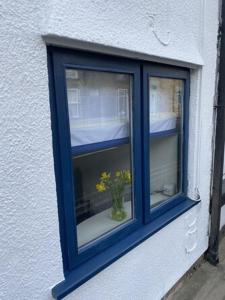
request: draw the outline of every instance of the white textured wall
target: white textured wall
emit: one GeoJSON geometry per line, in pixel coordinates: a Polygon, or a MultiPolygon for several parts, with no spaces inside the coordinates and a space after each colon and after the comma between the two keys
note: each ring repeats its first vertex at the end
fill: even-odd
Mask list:
{"type": "Polygon", "coordinates": [[[43,34],[59,37],[63,37],[74,40],[87,42],[114,47],[153,56],[158,56],[199,64],[203,63],[199,48],[201,41],[202,19],[203,7],[202,0],[188,0],[190,1],[172,0],[161,1],[155,0],[132,0],[124,1],[116,0],[112,1],[86,0],[80,0],[76,1],[66,0],[62,1],[56,0],[52,0],[52,6],[49,12],[50,17],[43,26],[43,34]]]}
{"type": "Polygon", "coordinates": [[[110,53],[123,53],[124,55],[161,61],[176,60],[181,64],[195,66],[205,63],[203,69],[198,68],[192,71],[191,84],[190,137],[189,194],[195,196],[197,186],[202,202],[97,275],[67,297],[67,299],[88,300],[106,299],[111,300],[139,300],[160,299],[207,248],[209,190],[210,182],[212,122],[216,53],[217,17],[217,1],[189,0],[173,0],[169,1],[157,0],[125,1],[75,0],[50,0],[46,6],[43,1],[17,1],[3,0],[0,5],[0,63],[1,67],[0,80],[0,123],[0,183],[0,243],[1,247],[0,268],[1,278],[0,299],[6,300],[17,299],[50,299],[50,288],[63,279],[58,227],[56,198],[50,121],[46,49],[41,34],[48,41],[56,44],[93,49],[110,53]]]}
{"type": "Polygon", "coordinates": [[[61,263],[61,255],[59,241],[56,196],[53,163],[49,101],[46,47],[41,38],[39,24],[45,10],[43,3],[27,0],[19,1],[3,0],[0,4],[0,102],[0,228],[0,300],[51,299],[51,287],[63,278],[61,263]]]}

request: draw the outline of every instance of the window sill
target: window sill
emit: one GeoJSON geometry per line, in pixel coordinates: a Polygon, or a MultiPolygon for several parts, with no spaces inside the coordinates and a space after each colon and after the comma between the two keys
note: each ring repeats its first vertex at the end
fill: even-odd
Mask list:
{"type": "Polygon", "coordinates": [[[84,263],[71,272],[66,276],[65,280],[55,286],[52,290],[52,294],[55,299],[61,299],[77,288],[106,267],[148,238],[194,206],[199,203],[190,199],[186,198],[183,202],[168,211],[148,224],[142,227],[131,234],[125,238],[121,241],[107,249],[93,258],[84,263]]]}

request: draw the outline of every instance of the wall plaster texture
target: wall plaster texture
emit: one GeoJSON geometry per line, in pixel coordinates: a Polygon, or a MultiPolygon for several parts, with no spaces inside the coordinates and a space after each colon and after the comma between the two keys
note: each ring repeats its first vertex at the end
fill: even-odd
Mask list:
{"type": "Polygon", "coordinates": [[[16,1],[3,0],[0,4],[0,44],[1,50],[0,63],[1,67],[0,80],[0,136],[0,183],[0,246],[0,273],[1,277],[0,300],[51,299],[51,288],[63,279],[63,275],[58,226],[56,191],[53,158],[49,100],[46,43],[74,48],[80,48],[126,56],[172,63],[191,67],[190,128],[189,153],[189,196],[196,199],[200,194],[201,203],[186,213],[87,282],[65,298],[79,300],[116,299],[120,300],[160,299],[202,254],[208,247],[208,212],[210,189],[210,177],[212,150],[213,113],[216,61],[216,46],[218,22],[218,1],[188,0],[174,0],[168,1],[150,0],[132,1],[71,0],[31,1],[26,0],[16,1]]]}

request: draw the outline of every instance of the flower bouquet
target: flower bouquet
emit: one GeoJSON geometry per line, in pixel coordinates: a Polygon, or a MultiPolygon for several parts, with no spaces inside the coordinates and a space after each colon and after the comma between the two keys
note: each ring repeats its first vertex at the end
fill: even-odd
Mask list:
{"type": "Polygon", "coordinates": [[[104,172],[101,174],[99,183],[96,184],[96,187],[97,191],[102,192],[106,192],[104,191],[109,190],[111,194],[112,198],[112,212],[111,216],[113,220],[117,221],[121,221],[125,219],[127,215],[125,210],[124,209],[124,190],[126,185],[131,183],[131,175],[129,170],[123,170],[121,171],[117,171],[114,176],[111,176],[111,173],[104,172]]]}

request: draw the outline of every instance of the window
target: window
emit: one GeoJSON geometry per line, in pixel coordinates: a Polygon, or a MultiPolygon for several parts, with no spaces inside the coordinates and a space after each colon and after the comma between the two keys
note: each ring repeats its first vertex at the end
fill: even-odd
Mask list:
{"type": "Polygon", "coordinates": [[[79,248],[100,237],[134,218],[133,213],[132,176],[132,147],[131,142],[132,130],[130,124],[132,117],[130,107],[132,107],[132,92],[128,93],[132,86],[132,76],[127,74],[70,69],[66,68],[66,75],[67,99],[69,112],[73,110],[74,103],[70,101],[70,91],[80,90],[80,116],[79,120],[71,113],[69,113],[70,138],[71,142],[72,160],[72,168],[73,174],[76,212],[77,244],[79,248]],[[127,88],[118,88],[120,86],[127,88]]]}
{"type": "Polygon", "coordinates": [[[122,117],[126,119],[127,119],[128,115],[128,111],[129,111],[128,107],[129,103],[128,89],[126,88],[118,88],[118,92],[117,107],[118,107],[117,109],[118,117],[122,117]]]}
{"type": "Polygon", "coordinates": [[[183,85],[183,81],[181,80],[164,78],[149,77],[149,102],[150,112],[149,116],[150,124],[150,132],[149,145],[150,149],[149,153],[150,157],[150,205],[153,207],[182,191],[181,190],[182,174],[181,175],[182,161],[182,125],[183,85]]]}
{"type": "Polygon", "coordinates": [[[53,126],[55,169],[56,175],[62,252],[66,281],[53,289],[53,294],[56,298],[66,294],[96,273],[171,221],[196,203],[187,198],[186,192],[187,178],[188,101],[189,93],[189,71],[185,69],[83,52],[49,48],[49,64],[52,120],[53,126]]]}
{"type": "MultiPolygon", "coordinates": [[[[224,158],[223,169],[222,184],[221,200],[221,208],[224,204],[225,206],[225,160],[224,158]]],[[[225,148],[224,149],[225,151],[225,148]]]]}
{"type": "Polygon", "coordinates": [[[80,112],[80,89],[78,88],[68,88],[67,90],[67,94],[69,106],[69,114],[71,118],[80,118],[81,113],[80,112]]]}

